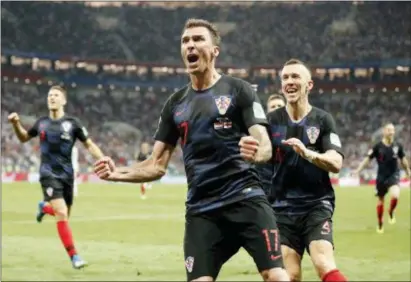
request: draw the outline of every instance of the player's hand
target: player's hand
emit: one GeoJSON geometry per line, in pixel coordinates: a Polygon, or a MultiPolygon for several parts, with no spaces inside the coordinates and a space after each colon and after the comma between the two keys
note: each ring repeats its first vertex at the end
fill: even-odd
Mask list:
{"type": "Polygon", "coordinates": [[[282,144],[287,145],[292,147],[295,152],[304,158],[306,158],[308,149],[306,147],[302,142],[302,141],[296,138],[291,138],[287,140],[282,140],[282,144]]]}
{"type": "Polygon", "coordinates": [[[13,124],[17,124],[20,120],[20,119],[19,115],[15,112],[14,112],[10,114],[9,113],[8,120],[9,122],[13,124]]]}
{"type": "Polygon", "coordinates": [[[94,171],[99,178],[105,180],[107,180],[114,171],[115,169],[115,165],[113,160],[109,157],[106,156],[102,158],[95,162],[94,167],[94,171]]]}
{"type": "Polygon", "coordinates": [[[240,153],[243,159],[244,159],[251,162],[255,161],[256,154],[258,150],[259,146],[259,141],[253,137],[251,136],[245,136],[243,137],[242,137],[239,143],[240,149],[240,153]]]}

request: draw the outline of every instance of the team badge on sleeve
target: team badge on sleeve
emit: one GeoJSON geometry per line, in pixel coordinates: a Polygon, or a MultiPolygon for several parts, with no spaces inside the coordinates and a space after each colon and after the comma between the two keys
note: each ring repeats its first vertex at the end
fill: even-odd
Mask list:
{"type": "Polygon", "coordinates": [[[226,96],[219,96],[221,97],[214,98],[218,111],[220,115],[224,115],[227,111],[231,103],[231,98],[226,96]]]}
{"type": "Polygon", "coordinates": [[[191,273],[193,269],[194,261],[194,257],[190,256],[186,258],[185,263],[186,268],[189,273],[191,273]]]}
{"type": "Polygon", "coordinates": [[[253,110],[255,118],[260,119],[266,119],[266,116],[263,108],[261,104],[257,102],[253,102],[253,110]]]}
{"type": "Polygon", "coordinates": [[[334,146],[340,147],[342,146],[341,143],[340,139],[338,135],[334,133],[331,133],[330,136],[330,140],[331,144],[336,145],[334,146]]]}
{"type": "Polygon", "coordinates": [[[310,144],[315,144],[319,136],[320,131],[319,128],[312,126],[313,127],[308,127],[306,131],[307,133],[308,138],[310,142],[310,144]]]}

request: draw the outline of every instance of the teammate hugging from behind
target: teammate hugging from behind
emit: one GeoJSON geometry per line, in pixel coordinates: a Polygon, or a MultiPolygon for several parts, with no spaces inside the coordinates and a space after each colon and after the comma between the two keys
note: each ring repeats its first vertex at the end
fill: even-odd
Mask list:
{"type": "Polygon", "coordinates": [[[402,145],[394,140],[395,132],[395,126],[391,123],[387,123],[383,129],[383,137],[381,141],[376,144],[373,148],[369,150],[368,155],[361,163],[354,174],[358,175],[369,163],[374,158],[376,158],[378,166],[376,185],[376,196],[378,197],[377,206],[377,220],[378,218],[377,233],[382,234],[384,231],[383,226],[384,200],[386,195],[390,190],[391,196],[390,207],[388,212],[389,216],[389,223],[393,225],[396,221],[394,213],[400,193],[400,189],[399,185],[400,175],[398,164],[399,159],[406,173],[408,178],[411,178],[410,168],[403,149],[402,145]]]}
{"type": "Polygon", "coordinates": [[[45,214],[47,214],[55,217],[59,236],[72,262],[73,267],[77,269],[84,267],[87,263],[79,257],[75,248],[71,229],[68,223],[68,220],[73,202],[73,191],[74,171],[71,158],[73,146],[78,138],[85,146],[95,159],[103,157],[102,152],[88,136],[87,130],[83,127],[78,119],[73,117],[67,116],[64,111],[64,107],[67,101],[67,93],[62,87],[56,86],[52,86],[48,92],[47,103],[49,111],[49,116],[45,116],[40,118],[35,122],[34,126],[27,131],[22,127],[18,113],[11,113],[8,118],[18,138],[22,142],[26,142],[39,135],[40,141],[41,161],[39,175],[40,173],[40,182],[43,191],[44,201],[40,202],[38,208],[37,221],[41,222],[45,214]]]}

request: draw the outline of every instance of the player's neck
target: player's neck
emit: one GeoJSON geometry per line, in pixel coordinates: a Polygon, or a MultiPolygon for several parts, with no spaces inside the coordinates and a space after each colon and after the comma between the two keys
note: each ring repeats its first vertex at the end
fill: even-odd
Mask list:
{"type": "Polygon", "coordinates": [[[299,122],[300,121],[307,116],[307,114],[311,111],[312,107],[308,102],[307,100],[301,100],[296,103],[291,104],[287,102],[286,110],[291,120],[295,122],[299,122]]]}
{"type": "Polygon", "coordinates": [[[57,120],[63,117],[65,113],[64,112],[62,109],[58,109],[60,110],[53,111],[49,111],[49,117],[54,120],[57,120]]]}
{"type": "Polygon", "coordinates": [[[190,75],[191,82],[193,90],[200,91],[205,90],[212,87],[220,78],[222,76],[214,69],[216,68],[209,68],[211,69],[205,71],[204,73],[195,75],[190,75]]]}
{"type": "Polygon", "coordinates": [[[393,144],[394,140],[390,138],[383,138],[382,141],[384,144],[388,146],[393,144]]]}

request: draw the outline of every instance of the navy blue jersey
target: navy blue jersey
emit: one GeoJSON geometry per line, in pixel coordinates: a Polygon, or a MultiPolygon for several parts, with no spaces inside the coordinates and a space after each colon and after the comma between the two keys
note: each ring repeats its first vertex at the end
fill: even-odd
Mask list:
{"type": "Polygon", "coordinates": [[[311,207],[321,204],[333,210],[335,205],[335,196],[328,172],[316,166],[300,156],[289,146],[283,145],[280,141],[292,138],[296,138],[302,141],[308,149],[315,151],[319,153],[324,153],[329,150],[335,150],[341,154],[341,143],[338,135],[336,131],[335,122],[330,114],[318,108],[313,107],[306,117],[299,122],[293,122],[290,118],[285,107],[267,114],[270,125],[272,144],[273,142],[273,173],[271,189],[269,196],[270,201],[276,213],[297,214],[308,212],[311,207]]]}
{"type": "Polygon", "coordinates": [[[267,195],[269,194],[271,187],[271,179],[273,175],[273,165],[272,160],[270,160],[266,163],[256,164],[256,168],[258,172],[259,177],[263,188],[267,195]]]}
{"type": "Polygon", "coordinates": [[[402,159],[405,155],[402,145],[396,142],[390,145],[386,145],[380,140],[368,153],[368,157],[371,159],[376,158],[378,164],[377,181],[379,183],[383,183],[392,179],[399,179],[399,172],[398,159],[402,159]]]}
{"type": "Polygon", "coordinates": [[[58,120],[54,120],[49,117],[43,117],[37,120],[33,127],[27,131],[31,137],[39,136],[40,140],[41,159],[40,172],[40,178],[49,177],[69,180],[74,178],[71,156],[72,156],[72,149],[77,139],[83,142],[87,141],[88,135],[86,130],[75,117],[64,116],[58,120]]]}
{"type": "Polygon", "coordinates": [[[162,111],[155,139],[174,146],[180,137],[188,186],[188,192],[186,204],[188,213],[197,213],[217,208],[247,198],[264,194],[254,165],[242,159],[240,155],[239,140],[244,136],[249,135],[248,128],[256,124],[267,124],[266,116],[257,95],[249,83],[223,74],[215,85],[204,91],[194,91],[190,84],[173,94],[167,101],[162,111]]]}

